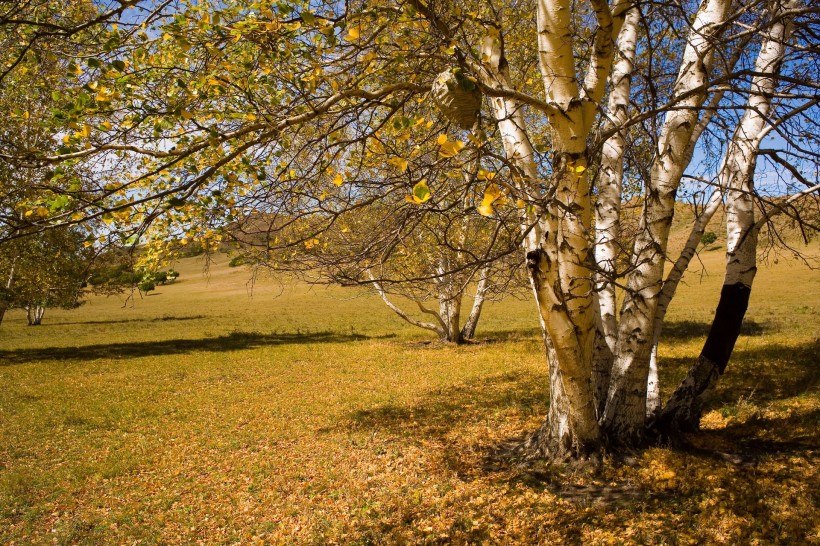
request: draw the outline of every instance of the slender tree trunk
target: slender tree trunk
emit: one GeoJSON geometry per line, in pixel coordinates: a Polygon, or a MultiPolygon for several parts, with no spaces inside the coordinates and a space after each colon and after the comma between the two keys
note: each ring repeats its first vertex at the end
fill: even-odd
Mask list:
{"type": "Polygon", "coordinates": [[[446,293],[439,298],[439,315],[444,322],[445,328],[441,337],[442,341],[459,344],[463,342],[461,332],[460,317],[462,297],[462,293],[452,294],[446,293]]]}
{"type": "MultiPolygon", "coordinates": [[[[647,391],[647,417],[651,419],[659,414],[661,407],[659,378],[658,374],[657,349],[667,310],[676,292],[678,285],[696,252],[706,228],[710,220],[723,202],[723,185],[726,181],[719,174],[718,181],[718,188],[711,195],[705,207],[697,217],[682,251],[664,282],[659,298],[654,320],[652,348],[650,358],[649,373],[647,391]]],[[[722,168],[721,173],[726,169],[722,168]]]]}
{"type": "Polygon", "coordinates": [[[20,257],[18,256],[12,260],[9,275],[5,287],[5,292],[2,299],[0,302],[0,325],[2,323],[4,316],[10,305],[11,293],[11,288],[13,287],[15,279],[15,270],[17,261],[20,257]]]}
{"type": "MultiPolygon", "coordinates": [[[[599,417],[603,414],[609,385],[611,367],[617,347],[616,297],[614,279],[619,252],[620,217],[625,146],[625,135],[623,130],[618,130],[603,143],[598,182],[598,196],[595,206],[595,258],[598,271],[596,275],[596,292],[599,317],[596,344],[593,352],[592,375],[593,388],[599,417]]],[[[623,127],[627,121],[629,101],[631,90],[631,75],[633,70],[637,40],[638,23],[640,15],[638,8],[633,7],[627,13],[617,41],[617,49],[610,79],[610,92],[607,109],[609,118],[605,125],[605,131],[623,127]]]]}
{"type": "Polygon", "coordinates": [[[767,117],[771,109],[771,97],[775,90],[775,76],[781,66],[789,33],[789,21],[779,17],[782,12],[792,6],[791,2],[777,2],[773,11],[774,23],[766,34],[757,59],[747,107],[728,145],[721,173],[728,187],[726,227],[727,231],[726,272],[720,298],[709,333],[699,357],[675,391],[658,421],[658,426],[669,435],[679,431],[690,431],[698,428],[703,405],[720,376],[724,372],[739,334],[748,305],[756,269],[756,256],[759,227],[755,220],[754,174],[759,147],[768,125],[767,117]]]}
{"type": "Polygon", "coordinates": [[[661,286],[669,233],[674,212],[675,196],[684,170],[691,159],[691,140],[697,125],[699,109],[706,99],[706,83],[713,63],[715,36],[729,12],[730,0],[704,0],[696,16],[684,52],[681,67],[673,92],[678,108],[666,114],[647,187],[639,232],[634,243],[631,262],[632,270],[627,279],[627,294],[620,315],[617,356],[613,365],[604,422],[609,439],[615,443],[633,444],[642,441],[647,410],[646,399],[653,324],[661,286]]]}
{"type": "Polygon", "coordinates": [[[476,329],[489,285],[489,267],[483,267],[479,274],[479,280],[473,300],[473,304],[469,315],[461,331],[461,337],[465,340],[469,340],[474,338],[476,329]]]}

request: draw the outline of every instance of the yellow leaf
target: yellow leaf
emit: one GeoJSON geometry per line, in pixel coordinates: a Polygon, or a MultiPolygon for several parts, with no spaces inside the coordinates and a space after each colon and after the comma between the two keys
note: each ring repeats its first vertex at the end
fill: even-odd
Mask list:
{"type": "Polygon", "coordinates": [[[343,185],[344,181],[344,179],[341,174],[337,173],[333,180],[334,185],[339,186],[343,185]]]}
{"type": "Polygon", "coordinates": [[[490,217],[494,216],[494,210],[491,205],[492,204],[482,202],[482,204],[475,209],[483,216],[490,217]]]}
{"type": "Polygon", "coordinates": [[[453,157],[459,153],[465,146],[465,143],[461,141],[447,141],[440,145],[439,155],[446,158],[453,157]]]}
{"type": "Polygon", "coordinates": [[[487,171],[482,169],[480,169],[477,175],[478,180],[487,181],[491,181],[495,178],[496,174],[497,173],[487,171]]]}
{"type": "Polygon", "coordinates": [[[193,114],[189,111],[184,109],[180,112],[180,116],[185,120],[189,120],[193,118],[193,114]]]}
{"type": "Polygon", "coordinates": [[[385,152],[385,149],[382,143],[376,138],[372,138],[370,141],[371,147],[374,152],[377,153],[381,154],[385,152]]]}
{"type": "Polygon", "coordinates": [[[501,192],[499,188],[496,184],[489,184],[485,190],[481,204],[477,207],[477,211],[484,216],[493,216],[494,212],[492,205],[495,202],[501,197],[501,192]]]}
{"type": "Polygon", "coordinates": [[[586,165],[577,165],[571,162],[568,166],[569,170],[579,175],[583,173],[586,169],[586,165]]]}
{"type": "Polygon", "coordinates": [[[47,208],[41,206],[36,209],[37,214],[41,217],[45,217],[48,216],[48,212],[49,212],[47,208]]]}
{"type": "Polygon", "coordinates": [[[446,134],[442,134],[438,137],[437,142],[440,145],[444,145],[448,140],[448,138],[446,134]]]}
{"type": "Polygon", "coordinates": [[[358,28],[354,27],[350,27],[348,31],[348,33],[345,37],[345,39],[349,41],[353,41],[358,40],[360,36],[360,32],[358,28]]]}
{"type": "Polygon", "coordinates": [[[112,129],[112,125],[110,121],[106,120],[101,123],[101,126],[106,130],[110,130],[112,129]]]}
{"type": "Polygon", "coordinates": [[[30,217],[33,213],[35,211],[31,210],[27,210],[24,214],[24,217],[30,217]]]}
{"type": "Polygon", "coordinates": [[[402,173],[406,172],[408,165],[408,161],[402,158],[395,157],[388,160],[388,162],[395,166],[398,170],[402,173]]]}

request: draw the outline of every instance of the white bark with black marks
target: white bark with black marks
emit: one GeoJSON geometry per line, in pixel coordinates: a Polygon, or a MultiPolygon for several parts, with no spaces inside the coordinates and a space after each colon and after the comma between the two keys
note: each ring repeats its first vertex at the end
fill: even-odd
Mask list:
{"type": "Polygon", "coordinates": [[[747,308],[756,271],[756,257],[759,226],[755,219],[754,174],[760,144],[770,126],[768,116],[772,108],[772,96],[776,89],[775,78],[783,61],[790,32],[790,21],[780,15],[795,6],[796,2],[778,2],[774,6],[772,15],[774,22],[767,32],[758,54],[746,109],[728,145],[720,173],[722,187],[727,187],[726,218],[727,241],[725,278],[718,305],[709,333],[698,360],[675,391],[659,419],[659,424],[668,432],[697,429],[699,424],[702,407],[727,365],[740,331],[747,308]]]}
{"type": "Polygon", "coordinates": [[[673,93],[673,99],[677,107],[666,114],[647,186],[639,231],[633,246],[631,262],[632,270],[627,279],[627,292],[620,315],[617,353],[612,370],[604,422],[608,435],[614,442],[631,444],[642,440],[646,415],[646,395],[654,318],[661,286],[669,234],[674,213],[675,198],[684,170],[690,162],[692,151],[691,140],[696,128],[700,109],[706,98],[706,85],[713,64],[715,39],[728,15],[731,0],[705,0],[697,12],[689,34],[673,93]]]}

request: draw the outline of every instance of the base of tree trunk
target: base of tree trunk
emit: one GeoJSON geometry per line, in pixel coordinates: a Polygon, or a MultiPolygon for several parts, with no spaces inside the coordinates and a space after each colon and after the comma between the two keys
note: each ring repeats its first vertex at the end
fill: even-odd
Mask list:
{"type": "Polygon", "coordinates": [[[695,432],[699,430],[703,407],[720,375],[720,369],[717,363],[702,354],[690,369],[687,375],[675,391],[667,404],[658,417],[649,425],[653,435],[668,437],[679,435],[683,433],[695,432]]]}

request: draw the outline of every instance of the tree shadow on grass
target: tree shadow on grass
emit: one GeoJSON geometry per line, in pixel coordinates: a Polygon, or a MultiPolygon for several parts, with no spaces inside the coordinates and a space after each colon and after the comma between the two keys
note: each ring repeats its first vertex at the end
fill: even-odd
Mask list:
{"type": "MultiPolygon", "coordinates": [[[[797,345],[774,344],[752,349],[735,349],[724,373],[719,380],[711,406],[716,406],[737,402],[741,399],[751,399],[757,401],[768,401],[792,397],[811,390],[820,388],[820,367],[817,362],[820,351],[820,339],[797,345]]],[[[659,364],[662,384],[667,394],[671,392],[693,363],[693,358],[661,358],[659,364]]]]}
{"type": "MultiPolygon", "coordinates": [[[[663,340],[685,341],[699,338],[704,339],[708,336],[711,325],[711,322],[702,322],[696,321],[685,320],[681,321],[671,321],[665,322],[663,328],[661,336],[663,340]]],[[[760,336],[768,332],[776,330],[775,325],[768,321],[764,322],[757,322],[753,320],[744,320],[741,329],[741,335],[748,336],[760,336]]]]}
{"type": "MultiPolygon", "coordinates": [[[[518,373],[508,373],[434,391],[416,405],[387,404],[355,411],[341,425],[351,430],[369,429],[394,435],[439,443],[442,447],[441,459],[450,469],[465,477],[476,473],[476,452],[483,454],[483,472],[512,471],[515,477],[509,479],[534,487],[560,490],[562,496],[589,499],[593,497],[604,502],[626,501],[639,498],[645,493],[639,488],[602,488],[600,492],[555,482],[562,479],[563,474],[556,476],[548,467],[524,460],[514,446],[520,445],[525,435],[481,445],[460,445],[454,430],[492,421],[500,412],[511,411],[520,415],[544,416],[547,408],[547,377],[518,373]]],[[[820,354],[820,342],[816,341],[794,346],[773,345],[756,349],[736,351],[725,376],[721,380],[715,405],[734,404],[744,393],[755,392],[755,400],[768,401],[787,399],[818,388],[820,377],[815,355],[820,354]]],[[[779,420],[751,422],[743,428],[728,428],[720,432],[730,449],[729,453],[699,449],[693,446],[687,448],[697,455],[730,461],[745,461],[744,450],[785,454],[820,448],[817,444],[817,436],[794,435],[790,433],[802,422],[816,422],[820,417],[814,414],[779,420]],[[756,426],[762,429],[777,431],[773,437],[752,438],[756,426]]],[[[660,364],[673,368],[674,375],[682,375],[691,363],[691,359],[671,359],[660,364]]],[[[716,435],[711,431],[704,431],[701,436],[716,435]]]]}
{"type": "Polygon", "coordinates": [[[393,334],[375,337],[358,334],[343,334],[332,332],[300,333],[281,333],[265,334],[253,332],[235,332],[222,336],[199,339],[182,339],[90,345],[77,347],[53,347],[0,351],[0,366],[5,366],[43,360],[70,360],[121,359],[200,352],[223,352],[243,350],[269,346],[292,344],[338,343],[393,338],[393,334]]]}
{"type": "Polygon", "coordinates": [[[79,321],[47,321],[40,325],[42,327],[54,326],[75,325],[111,324],[126,324],[138,322],[145,322],[149,323],[160,322],[171,322],[196,320],[210,318],[205,315],[193,315],[189,316],[168,316],[149,318],[132,318],[116,320],[101,320],[79,321]]]}
{"type": "Polygon", "coordinates": [[[511,372],[500,375],[474,380],[461,385],[437,389],[431,392],[422,403],[410,406],[390,403],[367,409],[360,409],[348,415],[341,426],[352,430],[371,429],[404,436],[411,435],[428,439],[440,439],[448,435],[453,429],[482,422],[498,411],[515,409],[524,414],[542,413],[546,411],[546,400],[547,390],[546,377],[511,372]]]}

